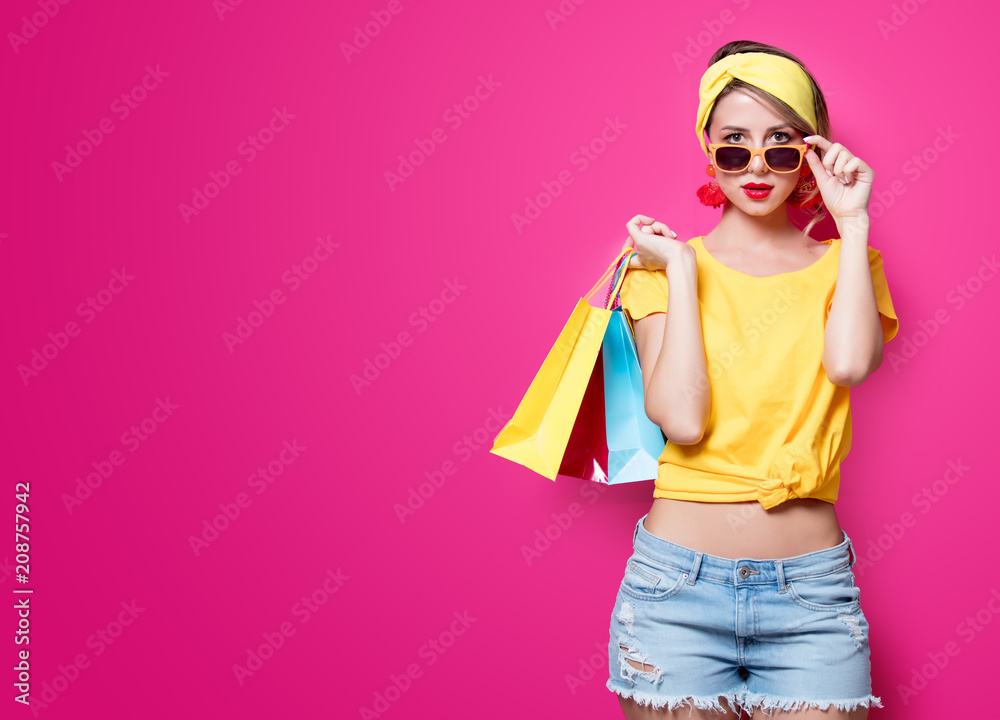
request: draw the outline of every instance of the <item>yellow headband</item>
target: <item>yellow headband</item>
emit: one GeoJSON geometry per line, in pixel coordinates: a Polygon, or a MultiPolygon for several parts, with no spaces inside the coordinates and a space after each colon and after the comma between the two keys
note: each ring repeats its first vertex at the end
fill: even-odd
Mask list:
{"type": "Polygon", "coordinates": [[[737,78],[768,92],[785,102],[810,124],[814,133],[817,129],[812,87],[809,77],[799,64],[786,58],[768,53],[750,52],[730,55],[711,65],[702,76],[699,89],[699,102],[696,131],[703,150],[708,156],[709,152],[704,137],[704,130],[710,112],[718,95],[732,78],[737,78]]]}

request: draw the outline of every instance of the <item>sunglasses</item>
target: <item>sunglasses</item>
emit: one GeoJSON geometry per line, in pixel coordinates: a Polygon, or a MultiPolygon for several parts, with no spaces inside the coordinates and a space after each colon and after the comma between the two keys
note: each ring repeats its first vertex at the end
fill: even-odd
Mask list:
{"type": "Polygon", "coordinates": [[[765,164],[769,170],[779,173],[789,173],[797,171],[801,166],[805,153],[812,145],[808,144],[772,146],[767,148],[752,148],[740,145],[720,144],[708,144],[709,149],[716,167],[723,172],[732,173],[742,172],[748,168],[754,156],[761,155],[765,164]]]}

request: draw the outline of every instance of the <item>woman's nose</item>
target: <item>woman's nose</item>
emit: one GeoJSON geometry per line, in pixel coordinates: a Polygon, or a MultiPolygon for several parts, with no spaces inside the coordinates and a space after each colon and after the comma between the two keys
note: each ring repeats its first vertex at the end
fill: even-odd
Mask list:
{"type": "Polygon", "coordinates": [[[754,173],[759,174],[763,171],[766,171],[766,166],[761,155],[755,155],[752,159],[749,170],[754,173]]]}

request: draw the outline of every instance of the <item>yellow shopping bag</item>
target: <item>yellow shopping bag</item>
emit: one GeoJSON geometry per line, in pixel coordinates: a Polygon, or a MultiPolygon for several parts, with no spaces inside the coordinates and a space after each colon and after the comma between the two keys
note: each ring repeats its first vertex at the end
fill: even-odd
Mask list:
{"type": "Polygon", "coordinates": [[[578,412],[597,360],[611,315],[608,302],[617,296],[626,272],[621,272],[602,307],[593,307],[588,300],[610,280],[624,257],[626,265],[633,251],[627,244],[590,291],[580,299],[537,373],[512,418],[496,436],[491,453],[525,466],[554,481],[558,474],[578,412]]]}

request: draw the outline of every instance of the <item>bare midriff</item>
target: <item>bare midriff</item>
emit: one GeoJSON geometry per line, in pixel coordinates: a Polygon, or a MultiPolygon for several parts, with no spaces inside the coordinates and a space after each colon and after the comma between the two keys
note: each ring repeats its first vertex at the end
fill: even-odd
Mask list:
{"type": "Polygon", "coordinates": [[[696,502],[657,497],[644,521],[644,528],[653,535],[701,552],[726,558],[771,559],[784,558],[834,547],[844,540],[834,505],[826,501],[809,498],[790,499],[768,510],[757,501],[737,502],[696,502]]]}

